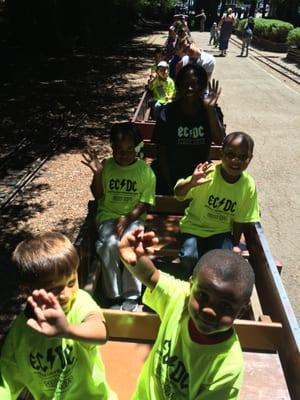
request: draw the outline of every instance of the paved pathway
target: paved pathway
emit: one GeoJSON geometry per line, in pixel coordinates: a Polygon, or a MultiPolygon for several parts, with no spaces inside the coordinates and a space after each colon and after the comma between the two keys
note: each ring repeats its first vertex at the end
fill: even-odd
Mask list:
{"type": "MultiPolygon", "coordinates": [[[[249,171],[253,176],[257,184],[262,214],[262,223],[273,254],[282,261],[284,267],[282,277],[297,317],[300,322],[300,240],[300,181],[299,177],[300,159],[300,85],[285,83],[282,78],[251,59],[238,57],[240,50],[236,45],[230,44],[228,56],[224,58],[216,58],[217,62],[215,77],[220,80],[222,91],[220,101],[224,114],[228,133],[239,130],[249,133],[255,141],[254,157],[249,167],[249,171]]],[[[198,45],[213,54],[218,55],[218,50],[208,45],[209,33],[193,33],[193,37],[198,45]]],[[[277,53],[271,53],[275,56],[281,58],[277,53]]]]}

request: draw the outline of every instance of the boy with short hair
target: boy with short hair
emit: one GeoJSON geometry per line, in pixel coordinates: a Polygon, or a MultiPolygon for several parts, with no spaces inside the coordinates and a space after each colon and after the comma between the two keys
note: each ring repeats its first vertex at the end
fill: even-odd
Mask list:
{"type": "Polygon", "coordinates": [[[119,247],[122,260],[131,273],[140,279],[147,288],[143,299],[145,304],[155,310],[159,315],[161,324],[157,338],[143,368],[133,400],[158,400],[172,399],[181,400],[220,400],[237,399],[243,375],[243,359],[239,341],[233,326],[234,320],[248,303],[254,285],[254,274],[250,264],[239,255],[227,250],[213,250],[205,254],[199,261],[189,282],[183,282],[159,271],[146,255],[146,248],[158,242],[154,232],[144,233],[142,229],[137,230],[123,237],[119,247]]]}
{"type": "Polygon", "coordinates": [[[10,330],[3,345],[0,363],[0,368],[2,379],[0,390],[0,400],[17,399],[24,387],[32,394],[34,398],[47,400],[54,399],[68,400],[85,399],[99,399],[116,400],[117,396],[111,391],[106,381],[104,367],[99,352],[98,344],[104,344],[107,339],[107,332],[105,322],[101,310],[88,294],[78,288],[77,270],[79,262],[79,258],[75,248],[65,236],[59,233],[46,233],[22,242],[17,246],[13,254],[13,261],[19,273],[21,285],[30,294],[26,309],[18,316],[10,330]]]}

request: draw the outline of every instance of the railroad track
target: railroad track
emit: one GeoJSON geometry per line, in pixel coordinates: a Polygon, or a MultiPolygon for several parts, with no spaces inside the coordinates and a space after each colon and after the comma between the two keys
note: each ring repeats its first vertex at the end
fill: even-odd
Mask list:
{"type": "Polygon", "coordinates": [[[0,173],[3,177],[0,182],[0,210],[4,210],[24,187],[35,178],[39,171],[59,147],[65,139],[69,137],[82,122],[86,116],[86,114],[82,114],[72,126],[67,128],[60,128],[51,138],[50,142],[44,147],[36,151],[36,150],[29,149],[33,141],[25,139],[12,150],[0,163],[0,173]],[[22,157],[27,157],[26,167],[20,169],[16,169],[16,160],[22,159],[22,157]]]}
{"type": "MultiPolygon", "coordinates": [[[[289,79],[298,84],[300,84],[300,71],[299,69],[299,73],[292,69],[287,65],[282,63],[275,60],[273,56],[267,56],[263,53],[258,50],[251,47],[251,49],[249,53],[249,58],[260,62],[274,70],[289,79]]],[[[240,48],[241,48],[241,42],[234,38],[230,38],[231,43],[240,48]]]]}

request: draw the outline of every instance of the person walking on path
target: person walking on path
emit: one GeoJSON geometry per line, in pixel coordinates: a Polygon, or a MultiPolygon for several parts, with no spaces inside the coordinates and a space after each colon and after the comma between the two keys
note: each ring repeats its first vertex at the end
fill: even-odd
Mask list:
{"type": "Polygon", "coordinates": [[[206,10],[202,9],[200,14],[196,15],[195,18],[199,18],[200,26],[200,32],[204,32],[205,28],[206,16],[205,11],[206,10]]]}
{"type": "Polygon", "coordinates": [[[245,55],[247,58],[249,50],[249,46],[251,42],[253,37],[254,27],[254,21],[253,17],[249,17],[247,22],[244,27],[243,31],[242,42],[241,56],[243,56],[245,50],[245,55]]]}
{"type": "Polygon", "coordinates": [[[231,8],[229,8],[225,14],[222,17],[219,24],[220,30],[220,43],[219,48],[221,52],[220,56],[226,56],[226,53],[228,48],[228,44],[232,31],[233,26],[235,22],[235,17],[233,13],[231,8]]]}

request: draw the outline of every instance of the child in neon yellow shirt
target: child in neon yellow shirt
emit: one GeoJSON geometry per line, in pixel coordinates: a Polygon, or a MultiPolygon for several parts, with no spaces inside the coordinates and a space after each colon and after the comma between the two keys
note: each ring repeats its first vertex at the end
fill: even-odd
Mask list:
{"type": "Polygon", "coordinates": [[[162,61],[157,64],[156,76],[154,79],[149,81],[148,87],[152,94],[153,99],[155,103],[153,107],[153,114],[155,120],[159,114],[161,106],[168,103],[172,101],[172,100],[175,95],[175,84],[172,78],[169,77],[169,66],[166,61],[162,61]]]}
{"type": "Polygon", "coordinates": [[[147,288],[143,298],[144,303],[156,311],[160,317],[161,323],[157,338],[142,370],[133,400],[164,400],[168,399],[185,400],[237,400],[241,386],[243,371],[243,358],[238,338],[233,326],[233,321],[249,302],[254,282],[254,274],[250,264],[239,255],[229,250],[213,250],[205,254],[199,261],[189,282],[181,281],[159,271],[147,255],[147,248],[158,242],[154,232],[145,233],[141,228],[122,237],[119,248],[121,259],[130,272],[140,279],[147,288]]]}
{"type": "Polygon", "coordinates": [[[21,242],[16,248],[13,254],[13,260],[19,274],[21,284],[25,291],[29,293],[27,308],[18,316],[7,335],[2,350],[0,362],[0,370],[2,378],[2,383],[0,387],[0,400],[15,400],[25,387],[36,400],[47,400],[58,399],[62,400],[99,399],[116,400],[117,396],[111,391],[106,381],[104,368],[99,351],[98,345],[107,342],[107,332],[105,322],[101,310],[89,295],[78,287],[77,269],[79,262],[79,258],[75,248],[64,235],[57,233],[47,233],[21,242]]]}
{"type": "Polygon", "coordinates": [[[138,157],[143,141],[135,125],[129,122],[114,124],[111,131],[110,140],[113,152],[113,156],[100,163],[95,154],[86,154],[83,162],[93,171],[92,190],[94,197],[98,201],[98,205],[96,221],[98,225],[98,239],[96,244],[97,252],[101,260],[101,278],[103,282],[103,290],[112,308],[129,311],[135,311],[138,305],[138,301],[141,293],[141,283],[129,274],[126,268],[122,269],[118,252],[118,243],[123,234],[134,229],[139,226],[144,226],[145,217],[150,205],[154,205],[155,193],[155,176],[152,170],[143,160],[138,157]]]}
{"type": "Polygon", "coordinates": [[[186,208],[184,217],[179,221],[182,234],[182,243],[179,255],[187,279],[192,273],[193,269],[201,255],[210,250],[219,248],[230,249],[238,253],[242,252],[239,245],[242,232],[247,225],[260,220],[256,188],[253,178],[245,171],[252,158],[254,143],[250,136],[242,132],[233,132],[224,138],[221,157],[222,163],[215,166],[207,162],[197,166],[192,176],[178,181],[174,190],[176,198],[181,201],[191,199],[190,205],[186,208]]]}

